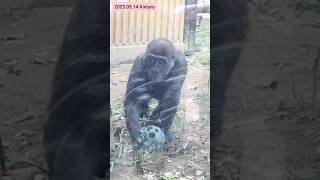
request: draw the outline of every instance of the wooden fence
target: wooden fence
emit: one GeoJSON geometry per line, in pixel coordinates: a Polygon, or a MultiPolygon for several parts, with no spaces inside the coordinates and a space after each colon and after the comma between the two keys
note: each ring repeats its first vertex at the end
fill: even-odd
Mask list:
{"type": "Polygon", "coordinates": [[[147,43],[156,38],[167,38],[176,44],[179,48],[183,48],[184,13],[184,0],[148,0],[150,1],[133,0],[121,1],[123,5],[128,5],[141,4],[141,2],[149,2],[143,4],[155,6],[155,9],[123,10],[114,9],[114,5],[120,0],[113,0],[110,5],[111,9],[110,29],[111,59],[111,63],[117,63],[121,61],[133,59],[141,52],[145,49],[147,43]]]}

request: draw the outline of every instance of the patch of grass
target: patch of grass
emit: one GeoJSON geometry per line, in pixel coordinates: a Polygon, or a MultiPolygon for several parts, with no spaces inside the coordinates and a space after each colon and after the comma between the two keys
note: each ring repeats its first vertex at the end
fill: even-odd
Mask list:
{"type": "Polygon", "coordinates": [[[195,48],[201,50],[198,52],[193,52],[195,53],[191,56],[187,56],[187,59],[188,63],[194,66],[198,67],[209,66],[210,64],[210,19],[204,18],[203,17],[200,27],[199,27],[196,28],[196,39],[195,46],[197,47],[195,48]]]}
{"type": "Polygon", "coordinates": [[[111,103],[111,116],[112,122],[116,122],[123,121],[124,123],[124,118],[123,103],[123,99],[122,97],[118,97],[118,98],[113,99],[111,103]]]}
{"type": "Polygon", "coordinates": [[[113,130],[116,131],[115,138],[115,148],[111,154],[110,162],[111,166],[110,170],[112,173],[112,170],[114,166],[122,163],[122,160],[125,154],[129,147],[130,139],[127,129],[125,128],[123,108],[123,100],[122,96],[117,98],[113,99],[111,105],[111,119],[113,130]]]}
{"type": "Polygon", "coordinates": [[[146,174],[148,172],[147,161],[151,159],[151,156],[154,151],[152,150],[146,150],[142,151],[143,150],[139,151],[136,151],[135,154],[134,158],[137,168],[137,169],[140,174],[146,174]]]}
{"type": "MultiPolygon", "coordinates": [[[[186,129],[187,127],[187,125],[185,119],[185,107],[182,105],[180,105],[178,108],[174,121],[173,127],[175,131],[180,130],[182,131],[186,129]]],[[[179,104],[184,104],[185,103],[181,103],[179,104]]]]}
{"type": "Polygon", "coordinates": [[[181,172],[177,172],[176,170],[172,170],[174,171],[164,172],[160,175],[159,180],[173,180],[177,179],[180,173],[181,172]]]}
{"type": "Polygon", "coordinates": [[[198,178],[196,179],[204,179],[204,178],[209,176],[209,173],[204,171],[203,168],[202,169],[199,165],[192,162],[187,165],[190,169],[191,167],[191,169],[198,178]]]}
{"type": "Polygon", "coordinates": [[[122,163],[122,160],[129,147],[130,138],[126,129],[121,129],[121,131],[117,141],[115,142],[115,146],[114,153],[111,154],[111,161],[110,163],[111,165],[110,171],[111,173],[114,166],[122,163]]]}
{"type": "Polygon", "coordinates": [[[210,19],[206,18],[202,18],[201,24],[200,26],[196,28],[196,46],[202,49],[207,50],[209,49],[210,45],[210,19]]]}
{"type": "Polygon", "coordinates": [[[200,128],[204,128],[208,126],[210,123],[210,116],[209,112],[205,113],[200,113],[200,122],[199,126],[200,128]]]}
{"type": "Polygon", "coordinates": [[[209,4],[211,2],[208,0],[198,0],[198,4],[209,4]]]}

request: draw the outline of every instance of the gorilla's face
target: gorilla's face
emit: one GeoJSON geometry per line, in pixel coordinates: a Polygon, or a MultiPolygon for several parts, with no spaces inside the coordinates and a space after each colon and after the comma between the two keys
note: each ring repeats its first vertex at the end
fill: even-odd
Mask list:
{"type": "Polygon", "coordinates": [[[166,39],[157,39],[152,41],[148,44],[144,57],[144,69],[146,73],[146,77],[148,81],[161,81],[165,80],[165,79],[171,70],[174,66],[175,62],[175,55],[176,51],[175,46],[171,42],[166,39]]]}
{"type": "Polygon", "coordinates": [[[174,65],[174,53],[170,54],[166,56],[161,56],[153,54],[147,54],[145,57],[145,67],[146,77],[148,81],[161,81],[165,80],[167,76],[173,67],[174,65]]]}

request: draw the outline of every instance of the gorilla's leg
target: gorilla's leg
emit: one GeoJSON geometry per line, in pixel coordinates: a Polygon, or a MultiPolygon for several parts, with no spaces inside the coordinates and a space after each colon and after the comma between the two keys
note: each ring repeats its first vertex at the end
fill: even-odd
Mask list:
{"type": "Polygon", "coordinates": [[[62,48],[60,54],[60,58],[55,71],[49,108],[49,115],[45,127],[44,134],[45,156],[48,163],[50,180],[90,180],[95,176],[104,177],[109,160],[107,156],[109,149],[108,144],[109,138],[108,115],[108,89],[107,85],[108,79],[108,64],[107,56],[108,36],[107,32],[109,24],[107,22],[107,1],[101,0],[76,0],[73,12],[66,30],[62,48]]]}
{"type": "Polygon", "coordinates": [[[213,17],[213,25],[212,29],[213,39],[213,48],[211,52],[212,66],[213,67],[212,72],[213,73],[212,86],[213,91],[212,95],[213,101],[212,103],[213,107],[212,112],[213,110],[213,134],[214,132],[213,143],[220,136],[222,128],[223,120],[222,120],[226,89],[232,73],[240,55],[241,49],[245,40],[248,20],[247,19],[248,8],[247,5],[247,0],[217,0],[212,3],[214,16],[213,17]]]}
{"type": "Polygon", "coordinates": [[[212,84],[213,94],[212,92],[213,100],[212,104],[213,106],[213,131],[214,135],[213,140],[215,141],[221,134],[223,123],[222,117],[223,115],[223,111],[225,99],[225,94],[227,87],[227,86],[236,63],[238,59],[240,54],[240,50],[238,49],[228,49],[230,50],[226,50],[223,52],[221,51],[213,55],[213,59],[215,59],[215,62],[213,62],[214,70],[214,75],[212,84]]]}

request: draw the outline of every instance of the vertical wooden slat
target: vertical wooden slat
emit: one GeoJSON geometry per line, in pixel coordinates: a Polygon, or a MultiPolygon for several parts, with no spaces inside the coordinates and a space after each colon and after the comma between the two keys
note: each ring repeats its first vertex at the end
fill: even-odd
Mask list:
{"type": "MultiPolygon", "coordinates": [[[[150,41],[155,38],[155,24],[156,26],[155,20],[156,16],[155,18],[156,12],[154,11],[150,11],[149,14],[149,34],[148,41],[150,41]]],[[[153,0],[150,1],[153,3],[155,3],[155,1],[153,0]]]]}
{"type": "MultiPolygon", "coordinates": [[[[180,18],[179,33],[179,42],[183,42],[183,32],[184,28],[183,30],[184,26],[184,11],[181,11],[179,14],[180,18]]],[[[184,0],[180,0],[180,4],[182,5],[186,4],[184,2],[184,0]]]]}
{"type": "MultiPolygon", "coordinates": [[[[131,11],[129,17],[129,22],[130,20],[129,27],[129,43],[130,45],[135,43],[135,21],[136,13],[133,11],[131,11]]],[[[134,0],[130,2],[135,2],[134,0]]]]}
{"type": "Polygon", "coordinates": [[[121,42],[121,13],[123,12],[119,11],[116,11],[115,14],[115,24],[114,22],[115,26],[115,42],[113,43],[118,44],[121,42]]]}
{"type": "Polygon", "coordinates": [[[120,11],[120,18],[121,20],[117,23],[121,24],[119,25],[120,27],[119,32],[120,36],[119,40],[120,42],[119,43],[121,44],[123,40],[123,28],[124,30],[123,23],[124,11],[120,11]]]}
{"type": "Polygon", "coordinates": [[[142,34],[142,41],[143,43],[147,43],[148,42],[149,26],[149,20],[148,22],[149,17],[149,13],[148,11],[144,11],[143,14],[143,21],[142,19],[143,23],[141,24],[142,34]]]}
{"type": "Polygon", "coordinates": [[[129,13],[128,11],[124,11],[122,17],[123,17],[122,20],[122,44],[128,44],[129,38],[129,31],[130,33],[129,24],[130,24],[129,13]]]}
{"type": "Polygon", "coordinates": [[[142,13],[140,10],[136,12],[136,22],[135,26],[136,40],[135,42],[140,44],[142,39],[142,31],[141,27],[142,21],[142,13]]]}
{"type": "MultiPolygon", "coordinates": [[[[145,44],[153,39],[161,37],[166,38],[176,43],[181,43],[183,40],[184,12],[183,10],[178,11],[177,7],[184,5],[184,0],[149,0],[150,4],[154,3],[156,6],[156,11],[143,10],[141,9],[136,11],[132,10],[124,11],[126,10],[112,10],[111,15],[110,23],[111,27],[110,28],[111,44],[112,46],[145,44]]],[[[146,2],[139,0],[128,0],[127,2],[131,4],[139,4],[139,2],[146,2]]],[[[116,3],[116,0],[112,1],[116,3]]]]}
{"type": "Polygon", "coordinates": [[[159,38],[161,35],[162,18],[162,0],[158,0],[157,3],[158,11],[157,9],[155,24],[156,22],[156,26],[155,30],[156,30],[155,34],[155,38],[159,38]]]}
{"type": "MultiPolygon", "coordinates": [[[[115,29],[114,22],[114,14],[115,16],[114,10],[111,9],[110,20],[110,38],[111,36],[110,41],[111,41],[110,44],[113,45],[115,41],[115,32],[114,27],[115,29]]],[[[112,2],[114,1],[110,1],[110,7],[112,7],[112,2]]]]}
{"type": "Polygon", "coordinates": [[[179,29],[180,15],[178,11],[180,11],[180,7],[179,6],[181,5],[179,1],[180,0],[175,0],[175,10],[174,8],[175,12],[174,15],[175,19],[173,29],[174,34],[172,39],[175,43],[176,42],[180,39],[178,38],[179,36],[179,29]]]}
{"type": "Polygon", "coordinates": [[[167,29],[167,33],[166,37],[169,39],[172,39],[172,35],[173,33],[172,29],[174,18],[173,14],[174,12],[173,7],[174,9],[174,0],[170,0],[168,3],[168,7],[167,11],[168,15],[168,25],[166,29],[167,29]]]}
{"type": "Polygon", "coordinates": [[[164,38],[165,38],[167,34],[168,16],[168,12],[167,14],[168,8],[168,0],[163,0],[162,3],[162,13],[163,15],[161,21],[162,19],[161,30],[161,37],[164,38]]]}

